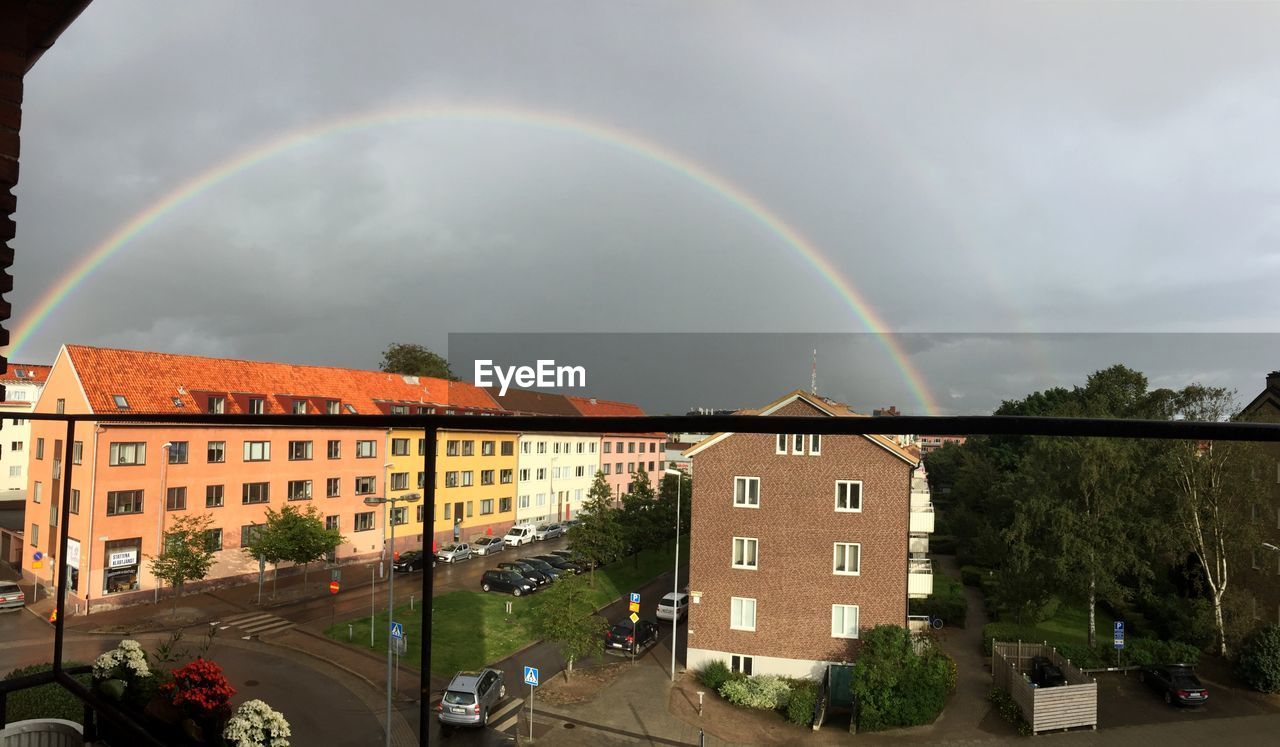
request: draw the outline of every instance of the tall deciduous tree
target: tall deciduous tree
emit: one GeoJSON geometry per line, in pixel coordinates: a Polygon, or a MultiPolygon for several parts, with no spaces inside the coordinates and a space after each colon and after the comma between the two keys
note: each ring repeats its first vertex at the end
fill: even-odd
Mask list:
{"type": "Polygon", "coordinates": [[[602,617],[594,614],[594,605],[588,587],[579,576],[567,576],[558,581],[541,594],[535,601],[532,613],[533,629],[537,636],[558,646],[566,660],[565,679],[570,678],[575,661],[590,654],[603,652],[603,636],[608,624],[602,617]]]}
{"type": "Polygon", "coordinates": [[[457,381],[458,377],[453,374],[446,359],[421,345],[408,343],[392,343],[384,350],[380,370],[385,372],[447,379],[457,381]]]}
{"type": "Polygon", "coordinates": [[[279,514],[268,514],[268,530],[279,533],[285,560],[302,565],[304,569],[304,588],[307,582],[310,563],[321,559],[341,545],[343,537],[338,530],[326,528],[322,513],[313,505],[308,504],[302,509],[292,505],[285,505],[279,514]]]}
{"type": "Polygon", "coordinates": [[[569,534],[569,545],[572,551],[587,561],[591,569],[590,584],[594,586],[594,568],[612,561],[621,555],[623,547],[623,531],[617,510],[612,505],[611,491],[602,472],[597,471],[587,497],[577,517],[581,523],[569,534]]]}
{"type": "Polygon", "coordinates": [[[208,533],[213,523],[213,517],[208,513],[197,515],[180,515],[175,518],[163,534],[163,547],[158,555],[150,556],[151,569],[154,575],[174,588],[173,610],[176,614],[176,601],[182,594],[186,583],[204,579],[212,566],[214,551],[210,543],[208,533]]]}
{"type": "MultiPolygon", "coordinates": [[[[1228,656],[1228,639],[1224,623],[1223,600],[1235,575],[1235,565],[1254,551],[1261,541],[1251,519],[1252,508],[1266,499],[1261,478],[1261,454],[1256,445],[1246,442],[1211,442],[1179,441],[1166,445],[1164,473],[1174,485],[1167,513],[1175,547],[1197,557],[1212,605],[1219,655],[1228,656]]],[[[1238,410],[1234,393],[1224,389],[1192,385],[1178,392],[1172,399],[1174,416],[1181,419],[1200,421],[1220,421],[1230,419],[1238,410]]]]}

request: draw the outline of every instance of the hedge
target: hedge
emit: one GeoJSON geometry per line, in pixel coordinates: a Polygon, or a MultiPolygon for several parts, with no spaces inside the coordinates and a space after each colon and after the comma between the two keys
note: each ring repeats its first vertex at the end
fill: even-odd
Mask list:
{"type": "MultiPolygon", "coordinates": [[[[1075,666],[1086,669],[1101,668],[1115,665],[1118,656],[1110,643],[1101,643],[1092,648],[1084,645],[1056,642],[1042,631],[1029,626],[997,622],[983,626],[983,641],[984,653],[989,657],[992,652],[992,640],[997,640],[1014,642],[1019,640],[1029,643],[1048,643],[1075,666]]],[[[1121,658],[1126,665],[1145,665],[1179,663],[1198,664],[1202,652],[1196,646],[1176,641],[1162,641],[1150,638],[1129,638],[1121,658]]]]}
{"type": "Polygon", "coordinates": [[[791,688],[789,683],[779,677],[771,675],[758,675],[743,679],[731,678],[720,687],[719,694],[733,705],[757,709],[775,710],[783,708],[787,705],[791,688]]]}
{"type": "Polygon", "coordinates": [[[961,567],[961,579],[964,585],[969,586],[979,586],[983,577],[988,575],[989,571],[987,569],[972,565],[965,565],[961,567]]]}
{"type": "Polygon", "coordinates": [[[915,653],[909,632],[900,626],[880,625],[863,635],[863,647],[853,669],[852,693],[858,705],[857,724],[859,731],[872,731],[931,723],[939,715],[954,684],[954,669],[948,655],[931,646],[922,656],[915,653]]]}
{"type": "Polygon", "coordinates": [[[817,683],[811,680],[803,679],[787,679],[791,686],[790,698],[784,712],[786,719],[791,723],[803,726],[807,726],[812,724],[817,697],[817,683]]]}
{"type": "MultiPolygon", "coordinates": [[[[81,723],[84,718],[84,704],[60,684],[51,683],[8,694],[5,715],[6,723],[30,719],[56,718],[81,723]]],[[[51,662],[18,668],[7,674],[4,679],[8,680],[52,670],[51,662]]],[[[87,688],[91,686],[91,674],[85,673],[74,678],[87,688]]],[[[64,667],[70,668],[84,665],[76,662],[64,662],[64,667]]]]}
{"type": "Polygon", "coordinates": [[[926,615],[940,617],[947,627],[965,628],[968,604],[962,584],[953,577],[943,574],[934,574],[934,590],[930,597],[922,599],[913,599],[909,601],[909,610],[911,615],[926,615]]]}
{"type": "Polygon", "coordinates": [[[1241,650],[1237,664],[1237,673],[1250,687],[1260,692],[1269,693],[1280,693],[1280,625],[1271,624],[1256,631],[1247,639],[1241,650]]]}

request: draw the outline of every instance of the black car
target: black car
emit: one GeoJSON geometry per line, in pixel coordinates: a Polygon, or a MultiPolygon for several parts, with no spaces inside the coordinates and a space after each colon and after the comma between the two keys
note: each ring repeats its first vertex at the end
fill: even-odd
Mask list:
{"type": "Polygon", "coordinates": [[[399,572],[409,572],[421,570],[425,568],[426,556],[421,550],[412,550],[401,552],[392,565],[393,570],[399,572]]]}
{"type": "Polygon", "coordinates": [[[606,633],[604,643],[605,650],[612,653],[639,654],[656,644],[659,630],[657,623],[652,621],[641,619],[634,624],[628,619],[613,625],[606,633]]]}
{"type": "Polygon", "coordinates": [[[521,561],[506,562],[498,563],[496,569],[515,572],[527,578],[537,586],[544,586],[550,583],[552,578],[530,565],[521,561]]]}
{"type": "Polygon", "coordinates": [[[553,581],[568,573],[546,562],[535,557],[524,557],[519,561],[530,566],[548,576],[553,581]]]}
{"type": "Polygon", "coordinates": [[[536,588],[534,582],[514,571],[506,570],[486,570],[483,574],[481,580],[481,587],[484,592],[501,591],[508,592],[517,597],[526,594],[532,593],[536,588]]]}
{"type": "Polygon", "coordinates": [[[1208,702],[1209,694],[1194,673],[1192,666],[1185,664],[1145,666],[1140,670],[1139,679],[1160,695],[1168,705],[1175,703],[1186,706],[1199,706],[1208,702]]]}
{"type": "Polygon", "coordinates": [[[560,556],[553,554],[533,556],[533,559],[540,560],[566,573],[576,574],[580,574],[584,571],[583,567],[560,556]]]}
{"type": "Polygon", "coordinates": [[[599,567],[599,565],[593,563],[579,554],[571,550],[555,550],[548,554],[558,556],[584,569],[589,569],[593,567],[599,567]]]}
{"type": "Polygon", "coordinates": [[[1030,679],[1033,684],[1041,688],[1060,686],[1067,684],[1067,680],[1061,669],[1044,656],[1035,656],[1031,661],[1030,679]]]}

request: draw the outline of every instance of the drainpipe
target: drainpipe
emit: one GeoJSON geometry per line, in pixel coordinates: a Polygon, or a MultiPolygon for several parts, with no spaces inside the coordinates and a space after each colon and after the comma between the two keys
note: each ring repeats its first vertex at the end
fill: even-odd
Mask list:
{"type": "Polygon", "coordinates": [[[92,441],[90,478],[88,508],[89,513],[88,526],[88,535],[85,539],[86,551],[82,553],[82,561],[85,566],[82,570],[81,576],[85,585],[84,595],[86,616],[90,613],[92,585],[91,580],[92,568],[92,551],[96,541],[93,530],[95,511],[95,500],[96,470],[98,455],[98,435],[104,430],[100,424],[95,424],[92,441]]]}

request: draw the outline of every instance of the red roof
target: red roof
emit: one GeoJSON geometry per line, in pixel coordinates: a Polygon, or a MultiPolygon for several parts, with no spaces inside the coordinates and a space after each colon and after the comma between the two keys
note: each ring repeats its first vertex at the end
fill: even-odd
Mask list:
{"type": "MultiPolygon", "coordinates": [[[[363,370],[201,357],[196,356],[69,345],[65,348],[79,376],[92,412],[205,413],[209,396],[225,397],[225,413],[246,413],[249,398],[263,398],[266,414],[287,414],[298,399],[308,400],[308,413],[325,412],[327,401],[339,400],[342,414],[350,414],[350,405],[357,414],[386,414],[394,404],[481,410],[503,412],[486,392],[468,383],[363,370]],[[126,397],[128,407],[124,411],[113,401],[116,395],[126,397]]],[[[412,407],[407,413],[419,414],[412,407]]]]}
{"type": "Polygon", "coordinates": [[[53,366],[16,363],[10,363],[0,379],[2,383],[31,383],[44,384],[53,366]]]}
{"type": "Polygon", "coordinates": [[[644,411],[637,405],[630,403],[592,398],[570,396],[566,397],[570,402],[582,415],[590,417],[630,417],[645,416],[644,411]]]}

